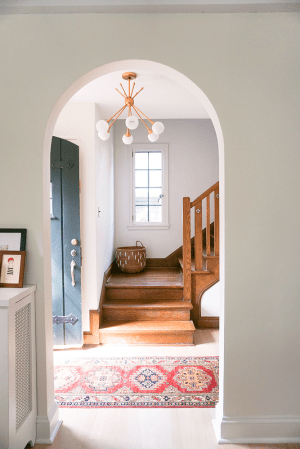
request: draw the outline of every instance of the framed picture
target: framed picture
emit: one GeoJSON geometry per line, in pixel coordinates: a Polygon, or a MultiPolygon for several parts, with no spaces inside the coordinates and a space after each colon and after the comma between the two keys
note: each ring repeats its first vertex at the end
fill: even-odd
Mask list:
{"type": "Polygon", "coordinates": [[[26,251],[0,251],[0,287],[15,288],[22,288],[24,279],[25,259],[26,251]]]}
{"type": "Polygon", "coordinates": [[[0,229],[0,251],[25,251],[26,249],[26,239],[27,229],[7,229],[4,228],[0,229]]]}

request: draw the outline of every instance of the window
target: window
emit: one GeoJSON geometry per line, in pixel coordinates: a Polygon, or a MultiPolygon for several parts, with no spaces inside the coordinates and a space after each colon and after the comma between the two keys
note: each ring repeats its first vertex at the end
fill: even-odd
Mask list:
{"type": "Polygon", "coordinates": [[[147,229],[151,228],[168,229],[168,144],[157,144],[153,145],[145,144],[143,145],[132,145],[130,148],[131,170],[131,182],[130,186],[131,192],[130,223],[129,228],[134,228],[147,229]]]}

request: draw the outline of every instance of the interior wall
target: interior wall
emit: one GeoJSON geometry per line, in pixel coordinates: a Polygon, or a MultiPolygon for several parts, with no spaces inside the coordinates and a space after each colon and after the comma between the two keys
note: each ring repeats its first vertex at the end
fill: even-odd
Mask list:
{"type": "MultiPolygon", "coordinates": [[[[96,157],[95,161],[96,177],[96,201],[97,205],[96,216],[96,239],[97,279],[97,306],[94,306],[94,310],[98,308],[102,285],[103,277],[104,273],[110,265],[114,258],[114,131],[112,128],[110,132],[111,135],[108,141],[102,141],[95,131],[95,153],[96,157]]],[[[104,118],[101,113],[101,108],[96,104],[96,118],[95,122],[104,118]]]]}
{"type": "Polygon", "coordinates": [[[89,82],[92,70],[116,61],[125,72],[133,69],[135,60],[152,61],[183,75],[200,87],[212,104],[222,127],[226,150],[220,154],[221,163],[220,182],[224,182],[220,195],[220,208],[225,214],[221,227],[221,248],[225,248],[225,264],[221,266],[221,277],[225,279],[223,312],[221,322],[221,417],[217,424],[221,437],[234,442],[252,438],[259,442],[269,437],[281,442],[299,439],[300,406],[299,393],[300,364],[295,356],[298,352],[300,304],[299,300],[300,280],[298,273],[300,239],[297,224],[300,220],[300,179],[297,172],[300,162],[299,142],[300,90],[300,40],[299,15],[291,13],[253,14],[129,14],[14,15],[1,17],[0,41],[5,43],[0,49],[1,66],[0,87],[1,104],[0,139],[1,163],[0,190],[2,227],[23,227],[28,229],[27,252],[27,283],[37,284],[37,352],[38,412],[44,436],[54,428],[46,422],[57,423],[53,393],[53,363],[51,339],[52,328],[49,275],[50,271],[49,168],[50,137],[53,129],[52,117],[57,117],[56,102],[60,105],[70,98],[63,94],[74,84],[82,87],[78,80],[86,74],[85,82],[89,82]],[[225,418],[230,429],[226,432],[223,425],[225,418]],[[43,164],[43,147],[45,137],[45,160],[43,164]],[[131,64],[122,61],[131,57],[131,64]],[[96,42],[102,45],[95,51],[96,42]],[[127,46],[133,40],[135,46],[127,46]]]}
{"type": "MultiPolygon", "coordinates": [[[[196,198],[219,179],[219,170],[218,151],[216,135],[211,120],[207,119],[179,120],[156,119],[150,118],[154,120],[160,120],[164,123],[165,129],[156,143],[167,143],[169,150],[168,162],[169,168],[168,180],[169,184],[169,230],[136,230],[128,229],[129,219],[129,213],[130,189],[129,185],[131,157],[129,157],[130,147],[122,143],[122,137],[126,130],[124,120],[116,120],[115,128],[115,247],[135,245],[136,240],[140,240],[146,248],[148,257],[166,257],[182,245],[182,203],[184,195],[190,197],[192,201],[196,198]]],[[[141,121],[138,128],[132,132],[135,144],[149,144],[147,131],[141,121]]]]}

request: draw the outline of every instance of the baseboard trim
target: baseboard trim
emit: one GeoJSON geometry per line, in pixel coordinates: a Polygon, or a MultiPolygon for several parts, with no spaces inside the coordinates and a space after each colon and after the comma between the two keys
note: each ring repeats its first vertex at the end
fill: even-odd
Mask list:
{"type": "Polygon", "coordinates": [[[198,328],[219,328],[219,317],[200,317],[198,321],[198,328]]]}
{"type": "Polygon", "coordinates": [[[36,421],[36,439],[35,444],[52,444],[63,421],[59,419],[59,409],[56,403],[54,403],[48,415],[49,416],[37,416],[36,421]]]}
{"type": "Polygon", "coordinates": [[[266,416],[262,417],[233,417],[235,418],[224,417],[220,420],[216,419],[213,422],[214,430],[219,444],[277,444],[300,443],[300,416],[266,416]]]}

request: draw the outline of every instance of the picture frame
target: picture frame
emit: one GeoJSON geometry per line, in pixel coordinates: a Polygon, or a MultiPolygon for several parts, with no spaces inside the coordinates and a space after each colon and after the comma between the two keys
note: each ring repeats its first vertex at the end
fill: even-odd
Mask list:
{"type": "Polygon", "coordinates": [[[23,288],[25,265],[26,251],[0,251],[0,287],[13,288],[23,288]]]}
{"type": "Polygon", "coordinates": [[[27,229],[4,228],[0,228],[0,251],[26,251],[26,243],[27,229]]]}

